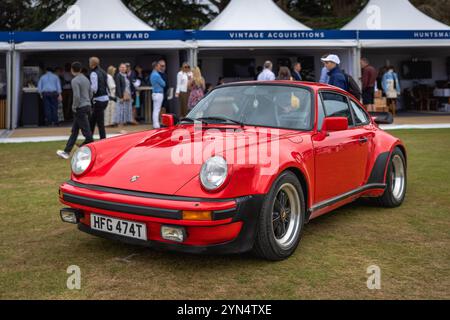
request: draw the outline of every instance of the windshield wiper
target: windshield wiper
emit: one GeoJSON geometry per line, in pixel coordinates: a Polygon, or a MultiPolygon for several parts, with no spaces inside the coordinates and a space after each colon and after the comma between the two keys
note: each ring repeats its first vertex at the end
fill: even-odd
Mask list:
{"type": "Polygon", "coordinates": [[[238,125],[242,127],[244,127],[244,123],[243,123],[239,121],[223,117],[203,117],[196,120],[205,121],[215,121],[226,122],[230,122],[238,125]]]}

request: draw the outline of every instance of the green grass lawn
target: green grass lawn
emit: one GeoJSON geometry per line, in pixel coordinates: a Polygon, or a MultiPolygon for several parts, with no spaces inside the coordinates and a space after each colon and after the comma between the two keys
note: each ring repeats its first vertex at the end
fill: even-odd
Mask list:
{"type": "Polygon", "coordinates": [[[195,256],[155,251],[100,239],[79,232],[74,226],[62,223],[59,218],[58,185],[69,177],[69,163],[56,158],[55,151],[63,143],[49,143],[0,145],[0,299],[229,299],[391,299],[450,298],[450,130],[393,131],[406,142],[409,152],[409,187],[405,204],[399,209],[382,209],[361,204],[352,204],[311,222],[306,228],[300,246],[293,257],[283,262],[272,263],[256,259],[249,255],[229,256],[195,256]],[[79,265],[82,273],[82,290],[74,291],[66,289],[66,268],[71,265],[79,265]],[[376,264],[382,271],[382,290],[373,291],[366,289],[367,267],[376,264]]]}

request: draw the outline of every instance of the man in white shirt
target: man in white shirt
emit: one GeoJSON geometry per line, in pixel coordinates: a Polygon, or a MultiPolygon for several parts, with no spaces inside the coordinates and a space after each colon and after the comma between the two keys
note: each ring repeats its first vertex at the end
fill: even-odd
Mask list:
{"type": "Polygon", "coordinates": [[[276,79],[275,75],[272,71],[273,65],[271,61],[266,61],[264,65],[264,70],[260,73],[258,77],[258,81],[272,81],[276,79]]]}
{"type": "Polygon", "coordinates": [[[177,75],[177,83],[176,92],[175,96],[179,99],[180,105],[180,112],[182,118],[186,116],[188,108],[189,90],[188,86],[190,81],[192,77],[192,74],[190,66],[188,63],[183,63],[182,68],[177,75]]]}

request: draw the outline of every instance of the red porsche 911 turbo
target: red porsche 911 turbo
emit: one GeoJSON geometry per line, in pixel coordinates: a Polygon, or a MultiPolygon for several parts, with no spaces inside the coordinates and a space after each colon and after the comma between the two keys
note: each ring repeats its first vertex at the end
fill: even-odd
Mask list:
{"type": "Polygon", "coordinates": [[[199,102],[186,118],[179,121],[172,115],[163,115],[164,128],[121,136],[83,146],[72,156],[72,178],[60,187],[60,201],[67,207],[60,212],[63,221],[78,225],[79,230],[98,236],[139,245],[191,253],[224,254],[252,251],[263,258],[275,261],[287,258],[294,253],[299,243],[304,226],[308,221],[362,197],[368,198],[383,207],[397,207],[403,203],[407,187],[406,150],[401,141],[380,129],[375,121],[354,97],[338,88],[314,83],[274,81],[237,83],[218,87],[199,102]]]}

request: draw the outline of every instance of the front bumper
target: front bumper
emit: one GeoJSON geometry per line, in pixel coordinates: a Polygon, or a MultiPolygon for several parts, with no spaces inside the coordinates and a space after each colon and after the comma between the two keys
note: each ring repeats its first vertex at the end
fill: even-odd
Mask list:
{"type": "Polygon", "coordinates": [[[252,249],[256,233],[258,219],[264,199],[264,195],[254,195],[231,199],[202,199],[150,194],[81,184],[70,181],[60,186],[60,201],[65,205],[78,211],[80,217],[78,225],[79,230],[96,236],[142,246],[189,253],[226,254],[247,252],[252,249]],[[90,224],[90,216],[93,213],[147,224],[147,241],[137,240],[117,235],[91,229],[90,224]],[[160,230],[163,225],[183,227],[188,235],[183,243],[178,243],[166,240],[161,237],[160,230]],[[182,210],[212,211],[212,221],[190,221],[182,219],[182,210]]]}

